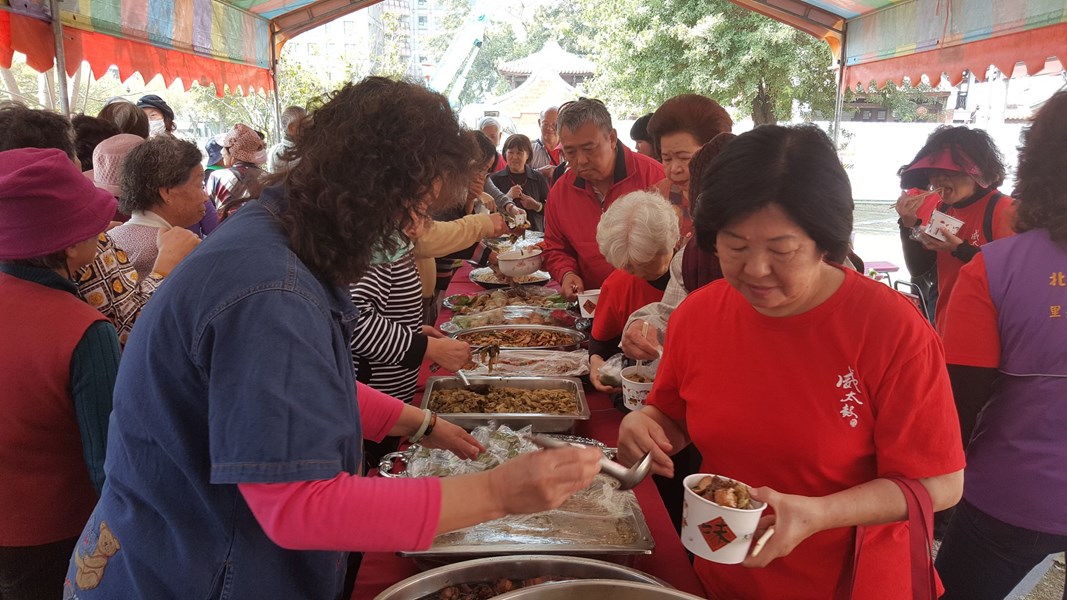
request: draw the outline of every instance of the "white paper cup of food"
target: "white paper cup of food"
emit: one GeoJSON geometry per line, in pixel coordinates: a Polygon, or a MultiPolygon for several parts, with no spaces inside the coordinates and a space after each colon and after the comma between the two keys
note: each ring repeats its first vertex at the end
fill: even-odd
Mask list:
{"type": "Polygon", "coordinates": [[[930,236],[945,242],[945,239],[941,232],[942,227],[947,228],[951,234],[956,235],[962,226],[963,221],[936,210],[932,214],[929,224],[925,227],[925,233],[930,236]]]}
{"type": "Polygon", "coordinates": [[[623,401],[625,407],[632,411],[639,410],[643,405],[653,387],[653,380],[655,376],[655,370],[646,366],[630,366],[621,370],[622,379],[623,401]]]}
{"type": "MultiPolygon", "coordinates": [[[[765,503],[752,500],[752,509],[741,509],[721,506],[696,494],[692,489],[703,477],[714,476],[710,474],[699,473],[687,476],[683,481],[684,491],[683,518],[681,536],[683,545],[694,554],[712,562],[723,564],[740,564],[747,556],[762,513],[766,507],[765,503]]],[[[741,485],[746,484],[732,480],[741,485]]]]}
{"type": "Polygon", "coordinates": [[[587,318],[593,318],[596,307],[599,301],[600,289],[594,289],[582,292],[577,295],[580,312],[582,317],[587,318]]]}

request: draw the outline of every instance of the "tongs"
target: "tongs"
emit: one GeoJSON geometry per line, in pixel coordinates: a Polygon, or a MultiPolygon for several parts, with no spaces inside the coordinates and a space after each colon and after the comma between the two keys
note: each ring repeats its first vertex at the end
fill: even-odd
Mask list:
{"type": "MultiPolygon", "coordinates": [[[[620,482],[619,490],[629,490],[637,486],[648,474],[651,470],[652,460],[652,453],[648,452],[639,462],[628,468],[605,457],[600,457],[600,472],[614,478],[620,482]]],[[[538,446],[547,449],[552,448],[585,447],[579,444],[573,444],[550,437],[539,435],[527,435],[526,439],[538,446]]]]}

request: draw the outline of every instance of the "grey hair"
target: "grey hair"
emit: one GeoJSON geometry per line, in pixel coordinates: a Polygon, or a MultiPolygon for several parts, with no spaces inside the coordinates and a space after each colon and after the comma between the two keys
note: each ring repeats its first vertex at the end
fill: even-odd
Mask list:
{"type": "Polygon", "coordinates": [[[680,239],[678,216],[671,204],[658,193],[646,191],[635,191],[618,198],[601,217],[596,236],[601,253],[612,266],[621,270],[628,265],[644,264],[652,260],[659,254],[672,252],[680,239]]]}
{"type": "Polygon", "coordinates": [[[184,183],[188,180],[196,166],[200,164],[202,155],[197,146],[191,143],[171,136],[159,135],[137,145],[130,150],[124,161],[121,179],[121,195],[119,199],[119,207],[122,212],[129,214],[136,210],[145,211],[164,202],[159,192],[160,188],[175,187],[184,183]]]}
{"type": "Polygon", "coordinates": [[[555,106],[551,106],[546,108],[539,113],[539,120],[544,120],[548,112],[555,110],[558,114],[559,107],[555,106]]]}
{"type": "Polygon", "coordinates": [[[303,107],[295,106],[289,106],[280,114],[280,119],[283,130],[287,128],[289,124],[306,116],[307,112],[303,107]]]}
{"type": "Polygon", "coordinates": [[[478,129],[481,130],[488,125],[495,125],[500,131],[504,130],[501,124],[496,118],[490,117],[485,117],[479,121],[478,125],[478,129]]]}
{"type": "Polygon", "coordinates": [[[582,97],[578,100],[565,103],[559,108],[557,124],[557,132],[562,132],[564,128],[575,131],[587,123],[591,122],[596,124],[598,128],[606,133],[611,131],[613,126],[611,116],[605,105],[600,100],[582,97]]]}

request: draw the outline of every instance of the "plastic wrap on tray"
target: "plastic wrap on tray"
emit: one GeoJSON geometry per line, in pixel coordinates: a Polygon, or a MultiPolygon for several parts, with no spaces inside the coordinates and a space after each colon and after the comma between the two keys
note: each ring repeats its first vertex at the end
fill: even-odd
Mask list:
{"type": "MultiPolygon", "coordinates": [[[[617,480],[599,474],[589,487],[577,493],[557,509],[529,515],[514,515],[437,536],[429,553],[449,547],[536,545],[589,547],[625,549],[642,543],[647,526],[638,521],[639,508],[632,492],[619,491],[617,480]]],[[[524,437],[531,431],[529,427],[514,431],[505,426],[496,427],[482,426],[474,429],[471,434],[487,448],[477,460],[461,459],[446,451],[420,447],[409,455],[404,476],[452,476],[483,471],[499,465],[521,454],[540,450],[524,437]]]]}
{"type": "Polygon", "coordinates": [[[576,315],[566,310],[516,306],[507,307],[471,314],[454,316],[451,320],[441,324],[440,329],[447,334],[472,328],[495,325],[544,325],[560,327],[573,327],[577,319],[576,315]]]}
{"type": "Polygon", "coordinates": [[[517,350],[501,350],[493,360],[493,371],[489,373],[488,356],[484,358],[477,353],[473,356],[474,367],[463,370],[469,375],[482,376],[534,376],[577,377],[589,374],[589,356],[587,351],[517,350]]]}
{"type": "Polygon", "coordinates": [[[468,294],[455,294],[445,298],[444,305],[458,315],[476,313],[512,306],[529,306],[543,308],[564,309],[569,306],[568,301],[557,291],[550,288],[538,286],[523,286],[521,295],[517,290],[510,288],[503,288],[468,294]]]}
{"type": "Polygon", "coordinates": [[[474,459],[462,459],[449,451],[437,449],[432,449],[420,446],[407,460],[406,475],[412,477],[435,476],[439,477],[474,473],[493,468],[522,453],[537,450],[537,446],[525,439],[524,435],[531,433],[532,427],[527,427],[514,431],[506,426],[495,427],[483,426],[474,429],[471,433],[487,450],[474,459]]]}
{"type": "Polygon", "coordinates": [[[513,515],[437,536],[434,547],[451,546],[546,544],[551,545],[589,545],[626,547],[634,544],[641,535],[633,513],[638,504],[633,493],[617,491],[617,481],[599,474],[590,486],[577,493],[557,509],[528,515],[513,515]]]}

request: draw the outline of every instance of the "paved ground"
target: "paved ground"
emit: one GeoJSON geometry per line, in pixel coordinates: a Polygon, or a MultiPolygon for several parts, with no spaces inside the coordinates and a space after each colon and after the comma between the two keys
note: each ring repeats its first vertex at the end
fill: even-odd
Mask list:
{"type": "Polygon", "coordinates": [[[1038,584],[1028,595],[1024,596],[1024,600],[1060,600],[1064,597],[1065,575],[1064,556],[1062,553],[1038,584]]]}

